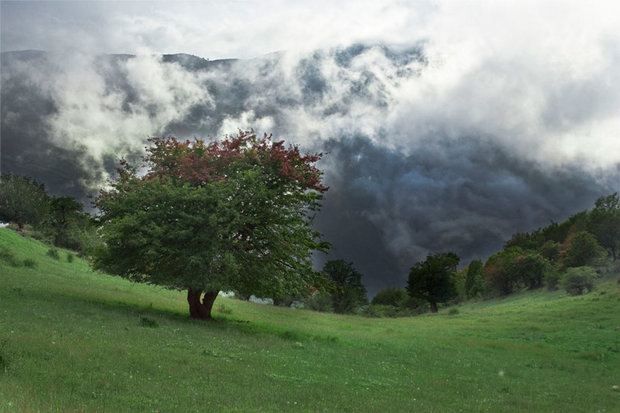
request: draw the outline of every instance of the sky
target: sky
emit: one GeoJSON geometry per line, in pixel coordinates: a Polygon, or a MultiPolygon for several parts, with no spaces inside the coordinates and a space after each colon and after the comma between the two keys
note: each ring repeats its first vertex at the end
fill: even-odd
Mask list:
{"type": "Polygon", "coordinates": [[[389,1],[201,1],[153,2],[149,1],[1,2],[0,46],[2,51],[39,50],[47,52],[44,65],[3,57],[2,167],[50,177],[49,170],[75,171],[71,184],[45,183],[54,190],[78,195],[102,184],[117,157],[142,151],[147,136],[170,134],[183,136],[215,137],[249,128],[273,134],[308,149],[327,152],[322,165],[330,190],[315,224],[335,246],[328,258],[351,260],[365,276],[370,292],[389,285],[403,286],[408,268],[429,253],[451,248],[463,258],[462,265],[498,250],[514,231],[529,231],[592,206],[596,197],[619,190],[620,156],[620,5],[613,1],[389,1]],[[165,64],[160,54],[185,53],[208,59],[241,59],[229,66],[194,72],[181,64],[165,64]],[[104,54],[131,54],[135,59],[112,62],[99,59],[104,54]],[[45,161],[30,162],[35,149],[59,162],[46,166],[45,161]],[[9,99],[19,86],[33,91],[26,100],[9,99]]]}

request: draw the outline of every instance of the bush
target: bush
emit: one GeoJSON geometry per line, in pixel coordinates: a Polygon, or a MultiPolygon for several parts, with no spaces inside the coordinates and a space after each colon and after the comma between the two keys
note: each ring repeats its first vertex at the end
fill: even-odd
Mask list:
{"type": "Polygon", "coordinates": [[[545,284],[548,290],[557,290],[561,278],[561,274],[559,271],[555,270],[550,270],[552,271],[548,271],[545,275],[545,284]]]}
{"type": "Polygon", "coordinates": [[[58,259],[60,258],[58,250],[54,248],[50,248],[47,252],[47,256],[56,260],[60,260],[58,259]]]}
{"type": "Polygon", "coordinates": [[[332,304],[332,300],[331,296],[318,292],[316,292],[306,299],[304,303],[306,308],[316,311],[325,312],[332,312],[333,310],[332,304]]]}
{"type": "Polygon", "coordinates": [[[586,291],[591,292],[594,288],[594,282],[599,276],[593,268],[586,266],[569,268],[561,279],[561,286],[571,295],[583,295],[586,291]]]}
{"type": "Polygon", "coordinates": [[[71,253],[67,253],[66,259],[68,263],[72,263],[74,259],[74,255],[71,253]]]}
{"type": "Polygon", "coordinates": [[[409,297],[405,289],[396,287],[388,287],[379,291],[372,300],[371,303],[374,305],[379,305],[399,307],[404,306],[404,303],[406,303],[409,297]]]}
{"type": "Polygon", "coordinates": [[[402,307],[398,307],[391,305],[371,304],[364,307],[360,313],[360,315],[367,317],[376,318],[385,318],[408,317],[416,315],[425,311],[421,308],[414,309],[412,308],[402,307]]]}

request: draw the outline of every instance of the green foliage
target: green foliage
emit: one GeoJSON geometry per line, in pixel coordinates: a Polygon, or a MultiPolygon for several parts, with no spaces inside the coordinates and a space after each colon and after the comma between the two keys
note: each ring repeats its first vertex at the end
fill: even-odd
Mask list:
{"type": "Polygon", "coordinates": [[[47,256],[56,260],[59,260],[60,256],[59,255],[58,249],[54,248],[50,248],[47,252],[47,256]]]}
{"type": "Polygon", "coordinates": [[[546,274],[550,269],[550,264],[539,254],[531,251],[527,252],[517,247],[493,254],[486,262],[483,272],[489,288],[492,293],[502,295],[507,295],[524,288],[534,289],[542,286],[546,274]]]}
{"type": "Polygon", "coordinates": [[[590,214],[588,218],[588,229],[596,238],[601,246],[610,251],[614,262],[617,257],[617,249],[620,242],[620,201],[617,192],[610,195],[598,198],[595,203],[595,207],[590,214]]]}
{"type": "Polygon", "coordinates": [[[330,260],[324,266],[323,273],[331,283],[330,295],[332,300],[332,307],[334,312],[339,313],[355,313],[359,307],[368,303],[367,296],[367,292],[361,281],[362,275],[354,269],[352,263],[348,263],[342,260],[330,260]]]}
{"type": "Polygon", "coordinates": [[[561,272],[554,268],[554,269],[549,270],[545,275],[544,279],[546,287],[550,290],[557,290],[559,285],[560,280],[562,276],[561,272]]]}
{"type": "Polygon", "coordinates": [[[515,233],[510,240],[505,243],[504,249],[508,249],[516,247],[520,248],[524,250],[532,250],[536,251],[542,246],[545,241],[545,238],[541,230],[530,233],[515,233]]]}
{"type": "Polygon", "coordinates": [[[325,251],[327,244],[318,240],[320,235],[311,229],[311,221],[326,188],[320,185],[321,173],[313,165],[322,155],[301,155],[297,147],[285,148],[283,142],[272,142],[271,137],[258,138],[252,133],[241,132],[238,136],[207,144],[200,140],[180,142],[173,138],[152,140],[145,160],[148,173],[142,177],[127,162],[123,162],[119,178],[109,191],[102,191],[96,202],[102,213],[99,221],[102,227],[100,233],[106,245],[94,251],[94,266],[135,281],[152,283],[173,289],[189,290],[190,311],[193,317],[210,318],[211,303],[200,302],[201,292],[236,291],[243,295],[272,296],[302,293],[317,277],[312,268],[311,254],[315,250],[325,251]]]}
{"type": "Polygon", "coordinates": [[[428,255],[425,261],[416,263],[411,269],[408,277],[407,290],[411,297],[424,299],[428,301],[430,305],[431,312],[437,312],[437,304],[441,302],[446,302],[456,296],[456,291],[453,280],[453,276],[460,259],[456,254],[452,253],[438,253],[440,254],[428,255]]]}
{"type": "Polygon", "coordinates": [[[21,231],[25,224],[30,224],[36,227],[42,223],[48,213],[50,199],[47,195],[43,185],[28,177],[24,177],[10,174],[2,174],[0,177],[0,221],[16,223],[21,231]]]}
{"type": "Polygon", "coordinates": [[[581,295],[588,291],[590,292],[594,290],[594,283],[598,276],[596,272],[592,267],[586,266],[568,268],[566,272],[562,277],[560,283],[562,288],[572,295],[581,295]]]}
{"type": "Polygon", "coordinates": [[[372,298],[371,304],[376,305],[383,305],[397,307],[404,307],[409,297],[406,290],[402,288],[394,287],[387,287],[377,292],[377,294],[372,298]]]}
{"type": "Polygon", "coordinates": [[[480,260],[473,260],[468,267],[465,282],[465,292],[468,299],[469,299],[481,296],[484,292],[486,288],[486,284],[485,280],[483,276],[483,262],[480,260]]]}
{"type": "Polygon", "coordinates": [[[70,253],[67,253],[66,258],[67,262],[71,263],[72,261],[73,263],[74,258],[74,254],[70,253]]]}
{"type": "Polygon", "coordinates": [[[563,258],[562,263],[565,268],[572,267],[578,267],[590,264],[594,259],[600,255],[601,248],[596,239],[593,235],[586,231],[579,231],[567,239],[567,247],[563,258]]]}
{"type": "Polygon", "coordinates": [[[557,263],[560,257],[560,252],[561,244],[553,240],[548,240],[541,246],[540,250],[540,255],[551,263],[557,263]]]}
{"type": "Polygon", "coordinates": [[[304,300],[305,307],[309,309],[314,311],[325,312],[333,312],[333,302],[332,298],[329,294],[316,291],[304,300]]]}

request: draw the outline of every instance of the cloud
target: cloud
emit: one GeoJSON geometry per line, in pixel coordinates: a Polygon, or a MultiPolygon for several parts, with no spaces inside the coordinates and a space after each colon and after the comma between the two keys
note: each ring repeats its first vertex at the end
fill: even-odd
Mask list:
{"type": "Polygon", "coordinates": [[[372,291],[389,284],[401,285],[408,268],[427,253],[451,248],[466,260],[494,253],[513,232],[531,230],[590,206],[596,197],[616,191],[620,168],[620,17],[614,2],[459,1],[286,3],[275,1],[221,4],[145,2],[63,3],[52,5],[2,3],[2,51],[17,47],[51,50],[44,57],[12,58],[2,55],[2,163],[15,170],[28,171],[27,164],[56,172],[55,190],[75,193],[97,187],[120,155],[139,157],[147,135],[215,137],[247,127],[302,145],[303,150],[328,152],[322,164],[330,190],[316,224],[335,246],[331,256],[352,260],[367,277],[372,291]],[[205,58],[240,57],[238,61],[210,61],[186,55],[160,57],[163,52],[189,52],[205,58]],[[102,56],[102,52],[130,52],[136,56],[102,56]],[[81,177],[69,184],[71,174],[81,177]]]}

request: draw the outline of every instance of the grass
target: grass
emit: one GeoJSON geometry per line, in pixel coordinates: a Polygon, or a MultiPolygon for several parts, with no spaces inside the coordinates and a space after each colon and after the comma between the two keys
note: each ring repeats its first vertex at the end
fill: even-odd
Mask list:
{"type": "Polygon", "coordinates": [[[457,311],[399,319],[372,319],[266,306],[219,297],[214,305],[215,323],[190,320],[184,294],[92,272],[87,263],[77,257],[71,262],[47,256],[48,246],[0,228],[0,250],[8,251],[16,261],[33,260],[34,266],[10,266],[0,259],[0,411],[124,412],[135,411],[330,411],[513,412],[526,411],[555,412],[613,412],[620,403],[620,392],[612,387],[620,384],[620,286],[612,276],[593,293],[572,298],[565,293],[539,290],[502,299],[460,305],[457,311]]]}

